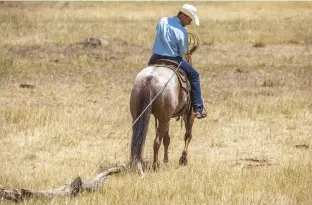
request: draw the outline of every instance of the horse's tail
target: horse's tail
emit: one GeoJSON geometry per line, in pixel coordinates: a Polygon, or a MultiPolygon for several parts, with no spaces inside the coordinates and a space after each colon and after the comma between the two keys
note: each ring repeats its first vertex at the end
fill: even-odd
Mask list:
{"type": "Polygon", "coordinates": [[[150,115],[152,111],[152,105],[149,105],[151,101],[151,87],[150,89],[151,81],[152,77],[148,77],[144,82],[142,86],[138,97],[139,102],[140,102],[138,106],[139,107],[133,127],[133,131],[131,143],[131,154],[130,159],[131,163],[140,162],[142,161],[142,157],[146,136],[147,134],[150,117],[150,115]],[[143,110],[145,112],[142,114],[143,110]],[[148,108],[146,107],[149,106],[148,108]]]}

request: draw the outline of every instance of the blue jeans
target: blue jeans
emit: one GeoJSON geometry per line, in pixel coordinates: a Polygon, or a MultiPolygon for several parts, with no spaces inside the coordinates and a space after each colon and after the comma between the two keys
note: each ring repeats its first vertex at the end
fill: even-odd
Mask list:
{"type": "Polygon", "coordinates": [[[182,62],[180,66],[180,67],[187,75],[190,81],[191,87],[191,95],[192,103],[194,111],[202,111],[203,109],[203,102],[201,96],[201,92],[199,75],[197,71],[186,61],[184,60],[179,56],[176,57],[162,56],[154,53],[151,57],[148,63],[148,65],[151,65],[155,60],[162,59],[167,59],[175,61],[178,63],[182,62]]]}

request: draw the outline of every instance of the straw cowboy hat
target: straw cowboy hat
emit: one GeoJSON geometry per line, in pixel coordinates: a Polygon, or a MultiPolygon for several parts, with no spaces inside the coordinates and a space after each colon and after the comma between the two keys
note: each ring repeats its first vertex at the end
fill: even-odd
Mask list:
{"type": "Polygon", "coordinates": [[[195,22],[196,25],[199,25],[199,19],[197,15],[197,9],[193,6],[188,4],[184,4],[182,8],[181,8],[178,10],[185,14],[191,18],[193,22],[195,22]]]}

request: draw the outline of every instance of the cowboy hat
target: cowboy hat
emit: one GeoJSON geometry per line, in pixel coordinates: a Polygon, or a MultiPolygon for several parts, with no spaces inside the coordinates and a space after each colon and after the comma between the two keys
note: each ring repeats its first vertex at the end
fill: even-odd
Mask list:
{"type": "Polygon", "coordinates": [[[182,8],[179,9],[179,11],[180,11],[191,18],[195,23],[197,25],[199,25],[199,19],[197,15],[197,9],[193,6],[188,4],[184,4],[182,8]]]}

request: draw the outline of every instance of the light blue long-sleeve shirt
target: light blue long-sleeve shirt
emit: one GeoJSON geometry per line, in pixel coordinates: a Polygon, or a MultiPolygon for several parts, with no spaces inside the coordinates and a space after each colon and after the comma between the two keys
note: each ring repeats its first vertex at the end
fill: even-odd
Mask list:
{"type": "Polygon", "coordinates": [[[175,57],[180,56],[183,58],[187,51],[188,41],[188,34],[186,30],[182,25],[180,19],[176,16],[170,18],[166,17],[161,18],[156,27],[156,31],[157,31],[155,40],[154,45],[152,51],[157,54],[165,56],[175,57]]]}

